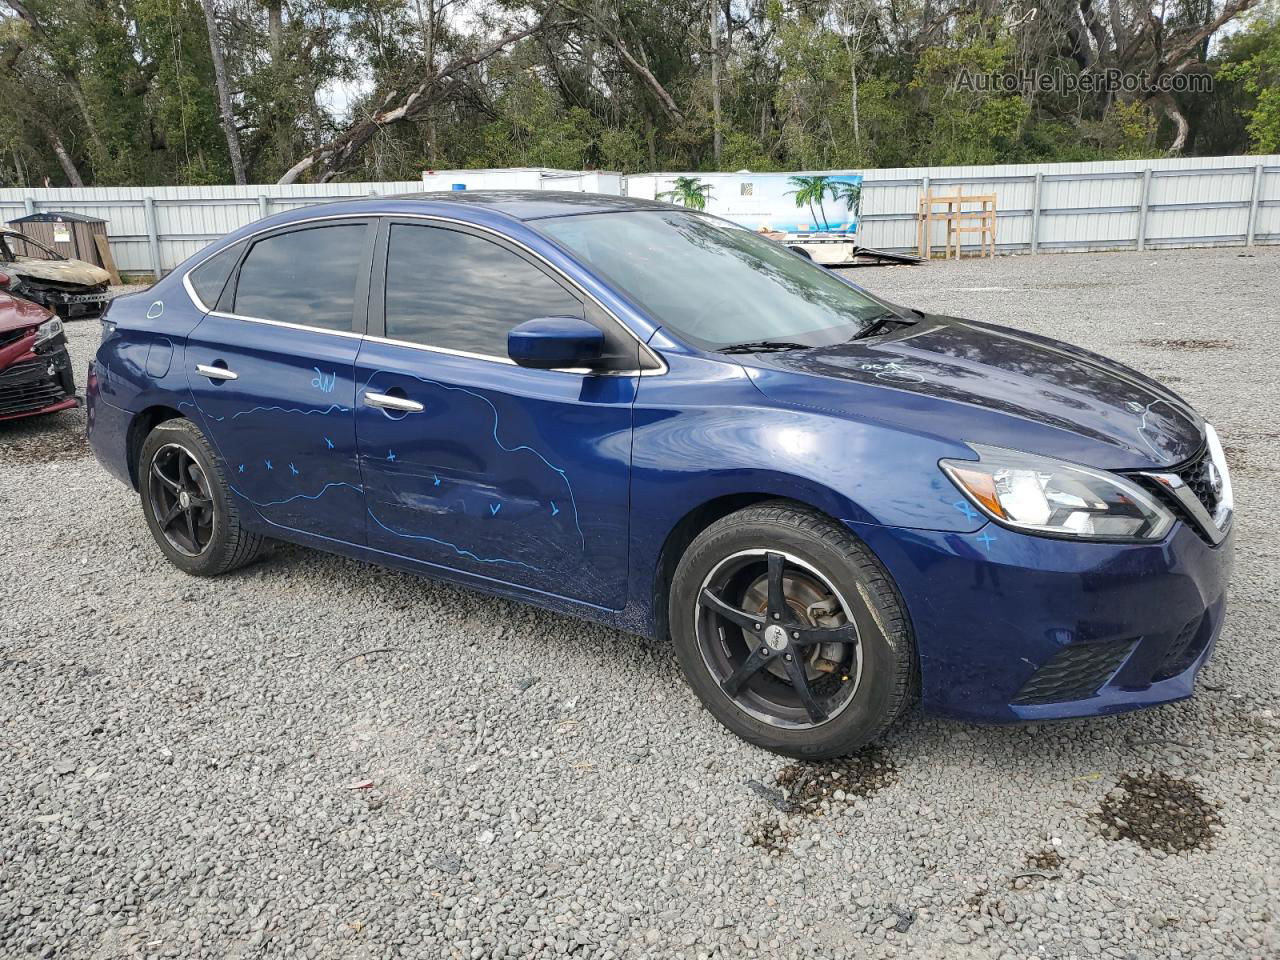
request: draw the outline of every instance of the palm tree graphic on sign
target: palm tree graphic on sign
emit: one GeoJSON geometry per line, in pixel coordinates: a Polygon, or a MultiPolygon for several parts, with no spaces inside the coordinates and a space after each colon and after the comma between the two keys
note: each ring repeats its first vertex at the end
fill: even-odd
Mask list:
{"type": "Polygon", "coordinates": [[[707,199],[711,192],[711,185],[702,183],[699,177],[676,177],[673,182],[672,189],[658,194],[658,198],[668,200],[688,208],[701,211],[705,209],[707,199]]]}
{"type": "Polygon", "coordinates": [[[830,230],[831,226],[823,201],[829,195],[831,199],[843,202],[847,212],[853,212],[855,220],[860,213],[861,193],[861,183],[854,182],[825,175],[799,176],[788,177],[788,182],[797,189],[788,191],[787,195],[794,196],[797,207],[807,207],[817,230],[830,230]],[[814,209],[815,202],[818,209],[814,209]]]}

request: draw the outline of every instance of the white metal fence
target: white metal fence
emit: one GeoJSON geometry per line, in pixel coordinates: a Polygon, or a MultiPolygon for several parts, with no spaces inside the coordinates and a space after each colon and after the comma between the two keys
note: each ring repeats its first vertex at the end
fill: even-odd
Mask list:
{"type": "MultiPolygon", "coordinates": [[[[1280,155],[1063,164],[912,168],[831,172],[862,173],[864,177],[860,239],[866,247],[909,251],[916,246],[916,210],[920,193],[994,193],[998,199],[998,248],[1005,253],[1280,243],[1280,155]]],[[[35,212],[68,211],[107,219],[111,250],[122,273],[164,273],[222,234],[274,212],[331,201],[432,189],[479,188],[576,189],[650,197],[668,189],[676,174],[620,175],[520,169],[489,171],[450,171],[424,176],[423,181],[274,186],[158,187],[54,189],[0,189],[0,221],[35,212]]],[[[709,181],[736,175],[690,173],[709,181]]]]}

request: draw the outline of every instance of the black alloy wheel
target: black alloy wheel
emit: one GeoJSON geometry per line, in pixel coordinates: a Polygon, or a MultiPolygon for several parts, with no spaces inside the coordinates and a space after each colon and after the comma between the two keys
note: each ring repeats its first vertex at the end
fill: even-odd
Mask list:
{"type": "Polygon", "coordinates": [[[198,557],[206,551],[213,539],[216,526],[216,515],[209,481],[200,465],[186,448],[177,443],[166,443],[152,454],[147,480],[152,511],[161,532],[172,547],[185,556],[198,557]]]}
{"type": "Polygon", "coordinates": [[[858,627],[848,616],[845,602],[820,573],[798,559],[775,550],[755,549],[726,557],[711,571],[701,589],[695,630],[703,660],[723,691],[743,710],[763,722],[782,727],[803,728],[825,723],[848,706],[861,678],[862,658],[858,627]]]}
{"type": "Polygon", "coordinates": [[[777,753],[805,760],[845,756],[882,735],[905,709],[914,691],[916,671],[915,647],[905,607],[886,569],[848,527],[802,504],[778,500],[747,507],[710,524],[686,547],[671,578],[667,621],[681,666],[694,692],[718,720],[743,739],[777,753]]]}

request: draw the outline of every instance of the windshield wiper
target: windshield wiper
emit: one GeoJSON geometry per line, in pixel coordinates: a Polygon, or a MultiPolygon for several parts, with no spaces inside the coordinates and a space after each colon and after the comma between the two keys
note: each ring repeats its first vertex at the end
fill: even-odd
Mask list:
{"type": "MultiPolygon", "coordinates": [[[[885,311],[868,319],[867,325],[856,334],[851,340],[863,339],[873,334],[887,323],[891,322],[908,323],[914,322],[905,317],[901,314],[893,311],[885,311]]],[[[922,318],[924,316],[923,312],[908,307],[922,318]]]]}
{"type": "Polygon", "coordinates": [[[812,345],[795,342],[762,340],[758,341],[738,343],[719,348],[717,352],[724,354],[746,354],[811,349],[812,345]]]}

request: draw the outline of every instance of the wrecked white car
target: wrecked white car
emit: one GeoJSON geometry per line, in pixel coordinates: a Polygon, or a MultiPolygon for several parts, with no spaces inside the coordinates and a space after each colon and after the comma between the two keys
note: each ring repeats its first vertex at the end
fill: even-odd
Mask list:
{"type": "Polygon", "coordinates": [[[108,288],[110,276],[106,270],[84,261],[65,257],[35,240],[15,230],[2,228],[0,232],[0,273],[10,278],[5,289],[14,295],[48,307],[64,319],[90,318],[100,316],[111,297],[108,288]]]}

